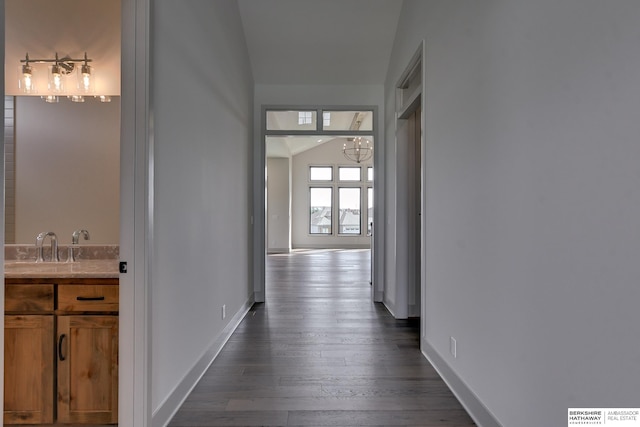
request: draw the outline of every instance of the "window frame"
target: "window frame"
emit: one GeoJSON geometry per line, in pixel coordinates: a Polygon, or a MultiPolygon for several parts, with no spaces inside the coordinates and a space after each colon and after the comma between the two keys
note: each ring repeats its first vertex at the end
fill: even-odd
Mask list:
{"type": "Polygon", "coordinates": [[[369,226],[369,191],[373,191],[373,182],[366,179],[365,175],[369,169],[374,166],[365,164],[356,166],[344,163],[337,164],[319,163],[315,163],[306,165],[309,171],[307,175],[308,200],[307,207],[309,214],[307,218],[307,235],[311,237],[371,237],[371,230],[369,226]],[[316,188],[320,188],[331,189],[331,233],[326,233],[312,232],[311,205],[311,191],[316,188]],[[360,217],[359,226],[359,233],[345,233],[341,232],[340,216],[340,188],[353,188],[359,190],[360,217]],[[360,180],[339,180],[339,168],[356,168],[360,170],[360,180]],[[311,180],[311,168],[331,168],[332,180],[311,180]]]}

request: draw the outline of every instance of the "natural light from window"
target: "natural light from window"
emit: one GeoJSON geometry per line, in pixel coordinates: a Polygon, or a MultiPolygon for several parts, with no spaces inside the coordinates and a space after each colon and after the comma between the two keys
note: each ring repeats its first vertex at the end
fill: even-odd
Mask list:
{"type": "Polygon", "coordinates": [[[339,190],[339,234],[360,234],[361,230],[360,222],[361,208],[360,210],[361,196],[361,188],[341,187],[339,190]]]}
{"type": "Polygon", "coordinates": [[[310,189],[310,234],[332,234],[332,188],[320,188],[314,187],[310,189]]]}

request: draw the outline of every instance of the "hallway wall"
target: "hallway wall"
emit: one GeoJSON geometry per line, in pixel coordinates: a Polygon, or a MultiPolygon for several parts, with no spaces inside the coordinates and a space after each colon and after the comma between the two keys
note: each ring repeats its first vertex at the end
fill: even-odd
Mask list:
{"type": "Polygon", "coordinates": [[[153,132],[155,163],[153,233],[154,237],[150,285],[152,335],[150,352],[152,361],[151,382],[153,425],[164,425],[222,344],[221,340],[235,316],[243,314],[252,300],[251,275],[251,186],[253,79],[237,5],[234,0],[209,1],[205,0],[153,1],[151,21],[153,48],[151,53],[153,132]],[[226,319],[222,318],[222,305],[226,305],[226,319]]]}
{"type": "Polygon", "coordinates": [[[426,40],[425,76],[426,198],[423,220],[427,240],[423,348],[469,406],[476,397],[485,408],[470,406],[483,425],[531,427],[566,425],[568,407],[638,407],[640,341],[631,339],[640,320],[640,262],[640,168],[640,119],[640,86],[637,79],[640,68],[640,3],[635,0],[603,2],[596,0],[483,1],[405,0],[386,82],[387,110],[387,142],[393,143],[394,86],[422,39],[426,40]],[[449,353],[450,336],[457,339],[457,359],[449,353]]]}

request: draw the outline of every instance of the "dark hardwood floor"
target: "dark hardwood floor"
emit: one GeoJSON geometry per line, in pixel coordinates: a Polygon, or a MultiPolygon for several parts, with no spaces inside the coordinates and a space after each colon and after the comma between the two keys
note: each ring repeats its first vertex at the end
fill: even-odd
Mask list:
{"type": "Polygon", "coordinates": [[[369,250],[325,250],[320,251],[297,251],[291,254],[269,256],[267,263],[267,301],[253,307],[171,422],[170,426],[417,426],[431,427],[467,427],[476,426],[419,350],[419,321],[394,320],[382,304],[371,303],[369,250]]]}

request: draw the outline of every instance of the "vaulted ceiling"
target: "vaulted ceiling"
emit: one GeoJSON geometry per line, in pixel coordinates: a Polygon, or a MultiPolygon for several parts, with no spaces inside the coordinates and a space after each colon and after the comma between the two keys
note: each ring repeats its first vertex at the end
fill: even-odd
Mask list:
{"type": "MultiPolygon", "coordinates": [[[[256,84],[346,85],[383,84],[385,79],[403,0],[238,0],[239,8],[256,84]]],[[[303,137],[272,137],[267,145],[267,156],[287,157],[314,147],[331,139],[317,136],[303,137]]]]}
{"type": "Polygon", "coordinates": [[[383,84],[387,69],[402,4],[402,0],[238,0],[239,7],[256,84],[290,84],[323,85],[383,84]]]}

